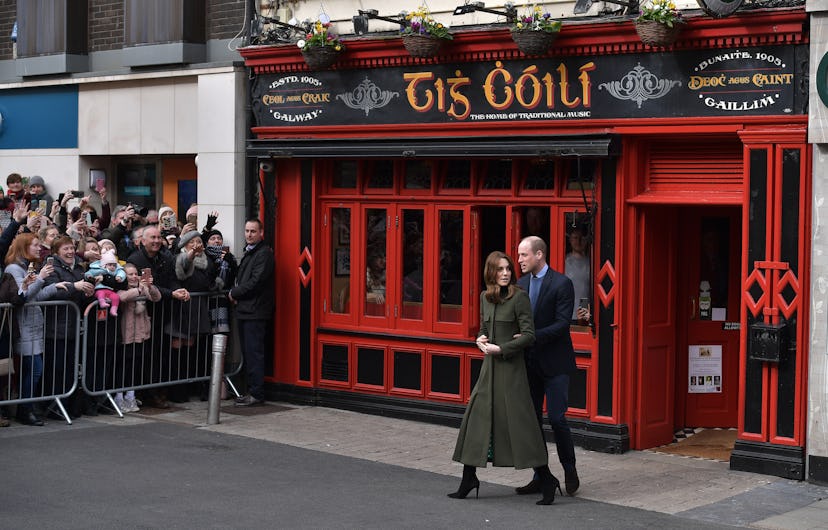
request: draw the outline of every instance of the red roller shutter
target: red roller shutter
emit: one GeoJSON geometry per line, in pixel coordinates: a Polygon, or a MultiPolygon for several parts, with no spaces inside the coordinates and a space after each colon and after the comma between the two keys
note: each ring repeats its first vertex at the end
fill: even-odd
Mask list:
{"type": "Polygon", "coordinates": [[[656,142],[650,145],[648,159],[647,192],[701,191],[730,192],[738,192],[742,189],[743,179],[743,146],[741,142],[728,139],[721,139],[716,141],[694,142],[670,141],[656,142]]]}

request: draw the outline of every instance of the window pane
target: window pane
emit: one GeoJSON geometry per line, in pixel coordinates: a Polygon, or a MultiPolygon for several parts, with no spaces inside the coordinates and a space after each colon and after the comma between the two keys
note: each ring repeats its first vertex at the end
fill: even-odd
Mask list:
{"type": "Polygon", "coordinates": [[[405,164],[405,176],[404,185],[405,189],[431,189],[431,166],[427,161],[419,160],[407,160],[405,164]]]}
{"type": "Polygon", "coordinates": [[[531,206],[526,208],[522,213],[522,223],[521,238],[531,236],[541,237],[548,245],[550,241],[550,211],[549,207],[531,206]]]}
{"type": "Polygon", "coordinates": [[[702,308],[702,300],[699,301],[700,313],[700,319],[711,319],[711,308],[723,308],[727,306],[729,288],[728,281],[730,219],[725,216],[720,217],[704,217],[701,222],[701,246],[699,250],[700,264],[700,292],[709,291],[709,303],[706,308],[702,308]]]}
{"type": "Polygon", "coordinates": [[[366,250],[365,261],[367,265],[366,276],[366,290],[364,314],[370,316],[386,316],[386,221],[387,217],[385,209],[366,209],[365,232],[366,250]]]}
{"type": "Polygon", "coordinates": [[[358,163],[356,161],[342,160],[338,160],[334,162],[332,186],[336,188],[341,188],[352,189],[356,188],[357,184],[358,163]]]}
{"type": "Polygon", "coordinates": [[[527,173],[524,182],[524,190],[554,190],[555,164],[553,161],[545,160],[533,160],[527,167],[527,173]]]}
{"type": "Polygon", "coordinates": [[[509,159],[502,159],[498,160],[491,160],[484,163],[483,189],[488,190],[507,190],[511,189],[512,177],[512,161],[509,159]]]}
{"type": "Polygon", "coordinates": [[[588,216],[584,214],[567,213],[566,216],[565,271],[566,276],[572,280],[574,287],[575,302],[573,310],[572,319],[577,321],[577,312],[580,306],[591,309],[592,302],[591,291],[591,279],[592,275],[590,253],[592,231],[588,216]]]}
{"type": "Polygon", "coordinates": [[[463,211],[441,211],[439,220],[440,242],[440,298],[438,320],[445,322],[461,322],[463,310],[462,306],[463,250],[463,211]]]}
{"type": "Polygon", "coordinates": [[[394,165],[392,160],[378,160],[368,165],[369,179],[367,186],[368,188],[383,189],[390,189],[393,187],[394,175],[394,165]]]}
{"type": "Polygon", "coordinates": [[[597,168],[597,161],[594,159],[581,159],[579,158],[569,164],[569,173],[567,181],[567,189],[572,190],[577,190],[584,189],[588,190],[594,188],[594,179],[597,168]]]}
{"type": "Polygon", "coordinates": [[[403,273],[402,284],[403,300],[401,318],[422,320],[423,284],[423,244],[424,222],[424,210],[402,210],[403,250],[404,248],[402,266],[403,273]]]}
{"type": "Polygon", "coordinates": [[[445,174],[442,185],[443,189],[470,189],[471,185],[471,162],[468,160],[452,160],[447,163],[445,174]]]}
{"type": "Polygon", "coordinates": [[[330,296],[332,313],[350,313],[350,298],[349,294],[350,276],[350,244],[351,212],[349,208],[332,208],[331,213],[331,262],[333,266],[331,270],[331,291],[330,296]]]}

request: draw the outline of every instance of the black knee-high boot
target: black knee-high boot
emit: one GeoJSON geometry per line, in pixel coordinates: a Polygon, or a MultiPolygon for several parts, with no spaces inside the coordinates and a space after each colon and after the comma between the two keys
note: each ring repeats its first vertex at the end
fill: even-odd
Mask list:
{"type": "Polygon", "coordinates": [[[549,505],[553,503],[555,499],[556,490],[562,494],[559,481],[551,472],[547,465],[534,468],[534,470],[540,478],[543,498],[535,504],[542,505],[549,505]]]}
{"type": "Polygon", "coordinates": [[[476,469],[474,466],[464,465],[462,479],[459,488],[456,492],[448,493],[448,497],[459,499],[464,499],[472,489],[476,490],[476,499],[478,496],[480,483],[476,475],[476,469]]]}

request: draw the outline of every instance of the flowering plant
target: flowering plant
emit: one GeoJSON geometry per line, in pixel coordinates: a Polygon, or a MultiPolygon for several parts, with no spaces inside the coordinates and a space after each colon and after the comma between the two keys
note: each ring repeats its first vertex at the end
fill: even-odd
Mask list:
{"type": "Polygon", "coordinates": [[[324,23],[318,20],[311,25],[311,27],[305,38],[298,41],[297,46],[304,51],[314,47],[330,47],[337,51],[342,51],[345,47],[339,39],[337,34],[332,31],[330,22],[324,23]]]}
{"type": "Polygon", "coordinates": [[[675,24],[684,23],[681,13],[676,7],[675,3],[670,0],[650,0],[647,5],[642,6],[641,12],[637,20],[649,20],[658,22],[668,27],[672,28],[675,24]]]}
{"type": "Polygon", "coordinates": [[[441,39],[445,39],[449,40],[453,38],[448,28],[441,23],[435,21],[427,7],[423,5],[413,12],[405,14],[405,20],[409,23],[402,31],[402,35],[421,35],[432,36],[441,39]]]}
{"type": "Polygon", "coordinates": [[[549,12],[543,12],[540,6],[535,5],[529,13],[518,17],[512,29],[516,31],[528,30],[533,31],[543,31],[549,33],[555,33],[559,32],[562,24],[560,21],[553,20],[549,12]]]}

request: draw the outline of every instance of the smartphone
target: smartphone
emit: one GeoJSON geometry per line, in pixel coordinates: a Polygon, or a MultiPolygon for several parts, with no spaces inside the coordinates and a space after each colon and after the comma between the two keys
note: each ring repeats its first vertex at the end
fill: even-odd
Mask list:
{"type": "Polygon", "coordinates": [[[46,265],[54,265],[54,257],[52,256],[48,256],[46,259],[46,265]]]}
{"type": "Polygon", "coordinates": [[[229,252],[230,248],[229,246],[222,246],[222,251],[226,253],[229,252]]]}
{"type": "Polygon", "coordinates": [[[91,212],[85,212],[85,219],[87,226],[91,226],[93,222],[91,212]]]}
{"type": "Polygon", "coordinates": [[[198,219],[196,215],[191,215],[186,217],[187,221],[187,222],[192,224],[196,227],[198,223],[198,219]]]}
{"type": "Polygon", "coordinates": [[[579,301],[579,309],[583,308],[584,309],[589,309],[589,299],[587,298],[580,298],[579,301]]]}
{"type": "Polygon", "coordinates": [[[151,276],[151,269],[149,268],[144,268],[142,269],[141,278],[142,280],[147,281],[151,276]]]}
{"type": "Polygon", "coordinates": [[[105,187],[105,179],[101,178],[96,178],[95,183],[95,188],[96,192],[100,193],[105,187]]]}

